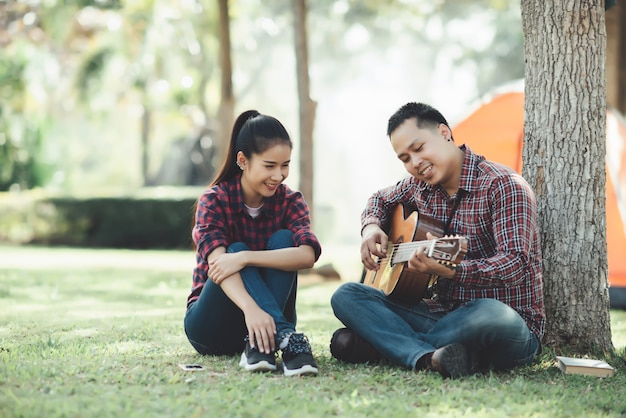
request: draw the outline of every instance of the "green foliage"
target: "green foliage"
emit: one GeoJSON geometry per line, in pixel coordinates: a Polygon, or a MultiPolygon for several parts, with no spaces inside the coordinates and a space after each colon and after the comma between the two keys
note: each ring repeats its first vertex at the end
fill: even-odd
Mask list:
{"type": "Polygon", "coordinates": [[[12,187],[17,186],[22,189],[28,189],[42,185],[44,181],[45,173],[38,163],[36,158],[39,151],[41,140],[41,133],[37,126],[28,125],[23,127],[23,131],[15,135],[7,122],[9,122],[0,117],[0,191],[4,191],[8,190],[12,187]]]}
{"type": "Polygon", "coordinates": [[[104,47],[93,52],[81,63],[81,67],[76,76],[76,86],[82,100],[85,100],[92,95],[91,88],[98,88],[100,87],[99,83],[91,82],[102,76],[107,61],[114,52],[111,47],[104,47]]]}
{"type": "Polygon", "coordinates": [[[22,49],[18,48],[14,50],[0,50],[0,96],[7,99],[0,101],[0,191],[5,191],[12,187],[29,188],[41,185],[44,180],[37,159],[41,144],[42,134],[36,118],[32,115],[26,118],[25,99],[25,87],[23,75],[28,64],[22,49]]]}
{"type": "MultiPolygon", "coordinates": [[[[387,364],[351,365],[337,362],[330,355],[328,346],[331,333],[340,325],[333,315],[328,301],[338,282],[311,284],[303,276],[298,293],[298,327],[309,336],[320,367],[320,375],[313,378],[286,378],[279,373],[250,375],[238,367],[238,357],[204,357],[197,354],[186,340],[182,324],[193,264],[190,252],[165,251],[75,250],[50,248],[6,247],[0,249],[0,304],[0,417],[186,417],[190,416],[267,417],[313,417],[334,416],[357,417],[501,417],[616,417],[626,415],[624,350],[620,348],[620,356],[608,360],[617,368],[615,377],[607,379],[561,374],[556,367],[553,353],[546,350],[535,364],[509,372],[491,373],[458,380],[442,379],[438,374],[405,370],[387,364]],[[200,372],[184,372],[178,368],[178,363],[201,363],[207,370],[200,372]]],[[[612,311],[612,324],[626,324],[626,312],[612,311]]],[[[626,345],[626,334],[614,334],[614,340],[626,345]]]]}
{"type": "Polygon", "coordinates": [[[133,248],[174,248],[183,249],[192,247],[190,235],[193,213],[196,197],[175,195],[162,197],[92,197],[50,196],[37,192],[16,194],[10,193],[0,194],[0,210],[4,215],[0,219],[0,240],[12,242],[98,247],[133,248]]]}
{"type": "Polygon", "coordinates": [[[57,7],[64,6],[64,7],[73,6],[81,8],[88,7],[103,9],[117,9],[122,7],[121,0],[58,0],[54,2],[57,7]]]}

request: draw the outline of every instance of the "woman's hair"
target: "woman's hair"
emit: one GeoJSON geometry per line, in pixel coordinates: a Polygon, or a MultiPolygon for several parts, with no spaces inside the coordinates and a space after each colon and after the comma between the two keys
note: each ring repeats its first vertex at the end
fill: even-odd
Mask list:
{"type": "MultiPolygon", "coordinates": [[[[234,124],[227,152],[227,155],[218,173],[213,180],[209,187],[213,186],[223,181],[229,180],[237,176],[241,171],[237,164],[236,158],[239,150],[249,159],[254,154],[259,154],[264,152],[268,149],[277,144],[288,144],[291,149],[293,145],[287,130],[275,117],[261,114],[255,110],[248,110],[239,115],[234,124]]],[[[195,225],[197,208],[199,199],[197,199],[193,206],[192,215],[192,230],[195,225]]],[[[192,241],[194,251],[197,245],[192,241]]]]}
{"type": "Polygon", "coordinates": [[[401,107],[389,118],[387,131],[387,135],[390,136],[406,119],[416,118],[417,127],[421,129],[432,127],[436,128],[442,123],[450,128],[450,127],[444,116],[436,109],[427,104],[421,103],[409,102],[401,107]]]}
{"type": "Polygon", "coordinates": [[[223,181],[233,179],[241,170],[237,164],[236,158],[239,150],[249,159],[255,154],[259,154],[264,152],[268,149],[277,144],[287,144],[292,148],[292,142],[286,128],[275,118],[271,116],[261,114],[255,110],[248,110],[239,115],[234,124],[228,149],[226,158],[218,173],[212,182],[211,186],[215,185],[223,181]]]}

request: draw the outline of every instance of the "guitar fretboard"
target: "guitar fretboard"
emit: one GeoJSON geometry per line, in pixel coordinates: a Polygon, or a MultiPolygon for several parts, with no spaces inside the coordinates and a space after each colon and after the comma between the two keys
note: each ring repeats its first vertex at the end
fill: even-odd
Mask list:
{"type": "Polygon", "coordinates": [[[392,247],[393,254],[392,257],[392,264],[395,264],[408,261],[416,249],[421,248],[426,248],[430,247],[429,256],[432,256],[432,252],[438,240],[427,240],[425,241],[418,241],[402,243],[394,244],[392,247]]]}

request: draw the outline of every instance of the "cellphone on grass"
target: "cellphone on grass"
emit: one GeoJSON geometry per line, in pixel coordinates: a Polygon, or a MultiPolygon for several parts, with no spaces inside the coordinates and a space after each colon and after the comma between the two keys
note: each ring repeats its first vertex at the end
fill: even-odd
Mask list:
{"type": "Polygon", "coordinates": [[[179,366],[182,370],[187,371],[200,371],[205,370],[203,366],[200,364],[179,364],[179,366]]]}

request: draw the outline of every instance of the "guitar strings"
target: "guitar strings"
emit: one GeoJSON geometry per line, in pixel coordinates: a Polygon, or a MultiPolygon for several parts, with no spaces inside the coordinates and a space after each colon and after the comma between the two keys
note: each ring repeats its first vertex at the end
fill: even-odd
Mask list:
{"type": "Polygon", "coordinates": [[[440,255],[445,254],[445,253],[435,248],[437,242],[445,243],[445,239],[436,239],[434,240],[429,240],[406,242],[393,244],[392,249],[392,255],[391,259],[393,265],[395,260],[403,261],[407,261],[408,259],[415,249],[422,247],[431,247],[429,256],[432,256],[435,252],[440,255]]]}

